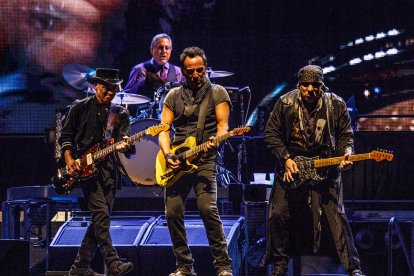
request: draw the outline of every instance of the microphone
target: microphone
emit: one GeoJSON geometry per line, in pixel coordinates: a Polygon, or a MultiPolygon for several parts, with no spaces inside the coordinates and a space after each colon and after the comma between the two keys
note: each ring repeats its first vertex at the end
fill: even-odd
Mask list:
{"type": "Polygon", "coordinates": [[[250,90],[249,86],[248,86],[241,88],[238,92],[240,93],[244,91],[248,91],[250,94],[250,90]]]}

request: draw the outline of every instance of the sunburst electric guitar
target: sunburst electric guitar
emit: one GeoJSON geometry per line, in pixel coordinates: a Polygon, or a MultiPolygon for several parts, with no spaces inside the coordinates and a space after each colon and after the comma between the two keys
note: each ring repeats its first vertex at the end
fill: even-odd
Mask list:
{"type": "MultiPolygon", "coordinates": [[[[182,175],[192,173],[198,169],[198,166],[191,163],[197,156],[197,154],[203,150],[208,141],[204,143],[197,146],[196,143],[196,137],[190,136],[181,144],[171,148],[171,153],[177,155],[179,160],[181,161],[181,166],[176,169],[168,168],[164,155],[160,149],[156,159],[156,178],[157,184],[163,187],[169,187],[173,185],[182,175]]],[[[236,128],[224,134],[217,137],[213,140],[214,143],[218,143],[225,140],[231,136],[242,135],[250,130],[250,126],[246,126],[242,127],[236,128]]]]}
{"type": "Polygon", "coordinates": [[[158,125],[152,126],[125,139],[121,141],[110,145],[104,148],[99,150],[99,144],[97,144],[85,151],[79,158],[75,160],[79,164],[80,170],[78,176],[72,176],[68,173],[66,165],[59,168],[55,174],[52,179],[52,183],[55,190],[59,194],[67,194],[74,188],[74,184],[78,181],[86,180],[95,175],[96,171],[95,163],[112,153],[118,150],[122,142],[127,142],[125,143],[130,144],[146,135],[150,135],[154,136],[158,134],[162,131],[166,131],[170,128],[168,124],[160,124],[158,125]]]}
{"type": "MultiPolygon", "coordinates": [[[[319,182],[326,178],[318,174],[317,169],[325,167],[332,166],[340,164],[343,159],[344,161],[344,156],[321,159],[317,156],[312,158],[301,156],[297,156],[292,159],[296,162],[299,172],[293,175],[295,181],[283,183],[287,188],[291,188],[295,189],[301,186],[305,183],[310,180],[314,181],[319,182]]],[[[372,159],[378,162],[383,160],[387,160],[389,161],[393,160],[394,155],[390,152],[383,150],[374,150],[368,153],[350,155],[348,160],[353,162],[367,160],[372,159]]],[[[279,177],[283,178],[283,172],[279,174],[279,177]]]]}

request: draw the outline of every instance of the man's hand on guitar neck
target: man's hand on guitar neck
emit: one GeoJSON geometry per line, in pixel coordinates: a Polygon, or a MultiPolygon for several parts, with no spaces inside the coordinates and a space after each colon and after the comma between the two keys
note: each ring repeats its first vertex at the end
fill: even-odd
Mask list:
{"type": "Polygon", "coordinates": [[[350,153],[346,153],[344,156],[344,160],[342,160],[340,164],[338,166],[338,170],[341,171],[347,170],[350,169],[353,164],[353,162],[349,160],[350,153]]]}
{"type": "Polygon", "coordinates": [[[293,174],[297,173],[299,171],[296,162],[292,159],[290,158],[286,160],[285,165],[285,172],[283,176],[283,181],[286,182],[290,182],[294,181],[294,179],[293,174]]]}
{"type": "Polygon", "coordinates": [[[216,138],[215,136],[211,136],[210,138],[209,136],[209,141],[206,141],[208,142],[202,144],[203,148],[204,153],[205,152],[209,152],[208,151],[214,148],[217,148],[218,147],[218,143],[214,143],[215,138],[216,138]]]}
{"type": "Polygon", "coordinates": [[[70,150],[66,150],[64,153],[64,156],[66,165],[69,175],[74,176],[78,176],[80,171],[80,167],[78,163],[75,159],[73,159],[72,155],[70,150]]]}

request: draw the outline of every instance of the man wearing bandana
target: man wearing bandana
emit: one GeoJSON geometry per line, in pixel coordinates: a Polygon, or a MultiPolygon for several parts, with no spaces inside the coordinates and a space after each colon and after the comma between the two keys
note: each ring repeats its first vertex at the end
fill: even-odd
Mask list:
{"type": "Polygon", "coordinates": [[[309,65],[299,70],[297,88],[280,97],[270,115],[264,134],[267,146],[277,158],[276,174],[275,181],[269,201],[269,210],[267,250],[263,263],[274,263],[273,276],[280,276],[287,275],[288,260],[289,256],[303,253],[306,249],[306,241],[310,241],[310,249],[315,255],[320,250],[322,229],[324,229],[323,235],[329,234],[329,230],[339,258],[345,270],[352,276],[362,276],[359,258],[348,221],[345,214],[342,198],[341,170],[349,169],[353,163],[347,159],[353,151],[353,134],[350,117],[346,106],[342,98],[329,92],[323,81],[323,71],[319,66],[309,65]],[[293,160],[295,156],[305,156],[309,157],[320,156],[325,157],[344,156],[344,160],[336,167],[332,167],[322,172],[325,177],[322,181],[309,180],[296,188],[289,187],[293,182],[299,171],[298,164],[293,160]],[[308,214],[310,218],[308,227],[303,227],[304,219],[299,218],[299,214],[308,214]],[[305,229],[306,235],[297,233],[299,228],[305,229]],[[325,217],[329,227],[322,227],[325,217]]]}
{"type": "Polygon", "coordinates": [[[165,99],[160,123],[175,125],[174,140],[170,142],[170,135],[169,131],[159,133],[159,144],[168,166],[174,169],[178,168],[183,160],[179,160],[178,156],[170,152],[170,144],[177,145],[183,143],[186,138],[190,136],[196,137],[198,145],[207,141],[207,145],[195,164],[199,167],[194,173],[184,175],[175,183],[166,189],[165,196],[165,213],[175,256],[177,269],[170,276],[196,275],[193,266],[194,261],[187,241],[184,220],[185,202],[191,189],[194,189],[197,199],[197,205],[205,227],[209,244],[214,260],[214,265],[218,276],[232,276],[231,261],[228,254],[228,250],[221,220],[218,213],[217,202],[217,187],[215,170],[216,144],[211,140],[228,132],[228,123],[231,103],[227,91],[220,85],[211,84],[206,74],[207,66],[207,59],[203,50],[197,47],[185,48],[180,56],[181,69],[186,80],[182,86],[174,88],[168,93],[165,99]]]}

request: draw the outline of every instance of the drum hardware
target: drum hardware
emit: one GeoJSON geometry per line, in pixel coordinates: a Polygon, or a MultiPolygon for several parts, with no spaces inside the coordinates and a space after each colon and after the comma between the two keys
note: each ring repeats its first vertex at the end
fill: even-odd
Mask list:
{"type": "Polygon", "coordinates": [[[129,93],[126,93],[123,91],[119,92],[117,92],[113,100],[112,99],[112,103],[117,104],[123,105],[136,104],[142,104],[150,102],[150,98],[147,97],[142,95],[129,93]]]}
{"type": "Polygon", "coordinates": [[[206,72],[208,77],[210,78],[214,78],[227,77],[233,75],[234,73],[226,71],[211,70],[213,69],[210,67],[208,67],[206,72]]]}
{"type": "MultiPolygon", "coordinates": [[[[242,163],[247,165],[247,160],[246,141],[245,136],[243,133],[241,142],[238,147],[239,152],[238,153],[238,158],[237,175],[239,182],[242,182],[242,174],[241,176],[242,168],[242,163]]],[[[240,107],[241,125],[245,125],[246,121],[244,109],[244,91],[248,92],[250,97],[249,99],[249,103],[250,103],[251,96],[251,92],[249,86],[247,86],[237,91],[240,95],[240,107]]],[[[249,109],[249,104],[248,106],[249,109]]]]}

